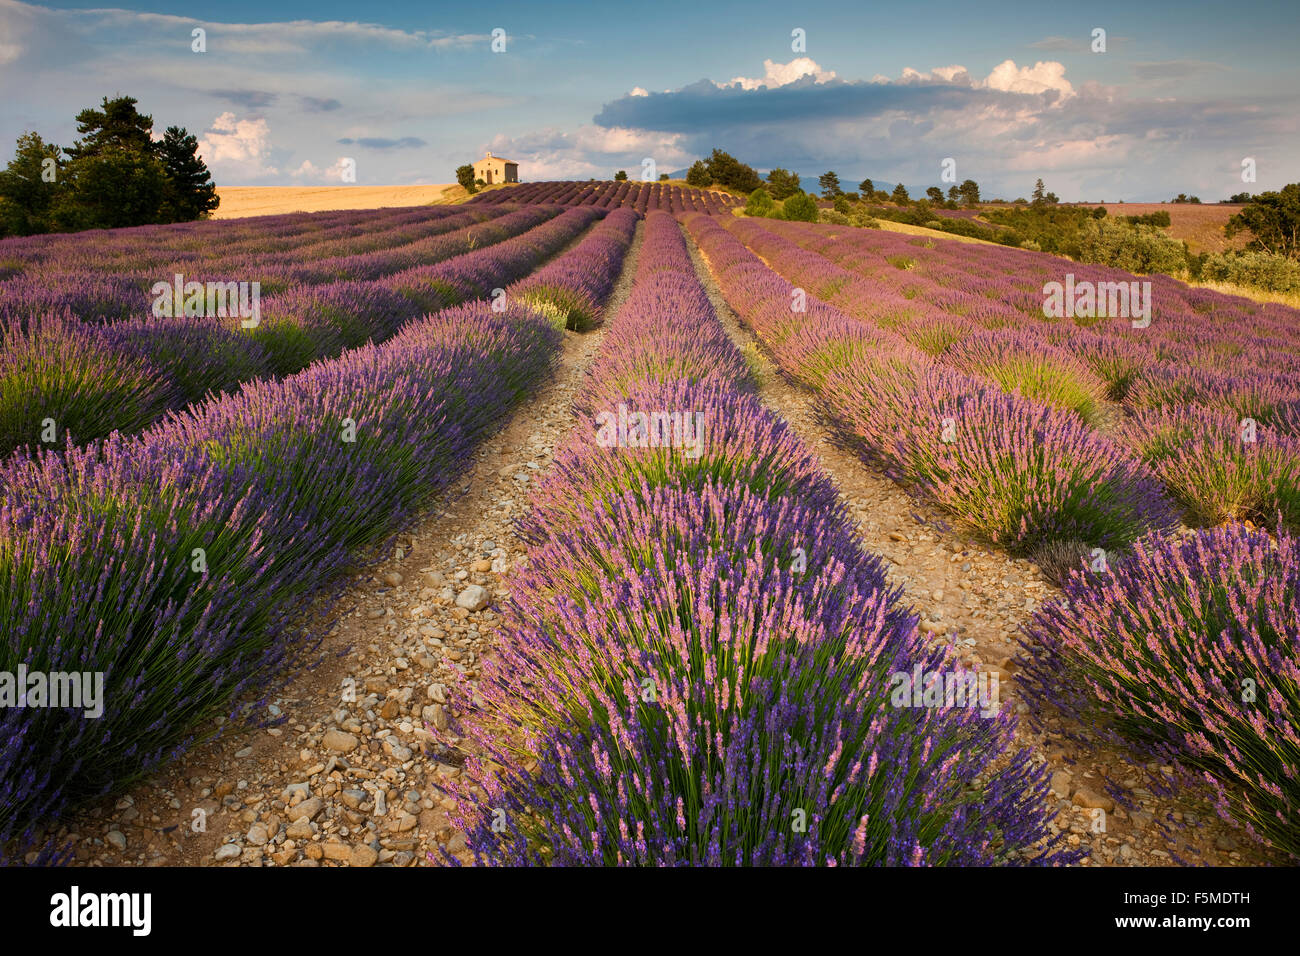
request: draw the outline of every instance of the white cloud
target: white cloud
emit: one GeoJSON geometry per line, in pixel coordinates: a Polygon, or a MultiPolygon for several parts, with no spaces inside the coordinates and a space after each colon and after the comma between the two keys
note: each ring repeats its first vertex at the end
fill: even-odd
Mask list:
{"type": "Polygon", "coordinates": [[[633,96],[648,96],[649,94],[647,90],[642,87],[637,86],[630,91],[628,95],[633,96]]]}
{"type": "Polygon", "coordinates": [[[815,61],[807,57],[799,57],[786,64],[778,63],[770,59],[764,59],[765,75],[761,78],[734,77],[728,84],[714,84],[720,87],[739,84],[744,90],[751,90],[763,87],[774,88],[787,85],[809,75],[813,76],[816,83],[824,83],[836,78],[836,72],[823,70],[815,61]]]}
{"type": "Polygon", "coordinates": [[[506,156],[519,164],[520,179],[533,181],[563,179],[610,178],[617,169],[625,169],[634,180],[640,177],[642,159],[654,159],[657,172],[668,172],[681,168],[695,157],[681,146],[685,137],[681,134],[613,127],[606,128],[588,124],[569,132],[548,128],[513,137],[498,135],[485,145],[496,155],[506,156]]]}
{"type": "MultiPolygon", "coordinates": [[[[898,81],[903,84],[944,83],[967,86],[972,85],[968,72],[964,66],[956,65],[933,68],[929,73],[923,73],[910,67],[905,67],[898,81]]],[[[888,78],[877,76],[877,78],[889,82],[888,78]]]]}
{"type": "Polygon", "coordinates": [[[252,178],[277,174],[277,169],[267,163],[271,148],[269,126],[264,118],[238,119],[233,112],[226,111],[213,120],[211,128],[199,138],[199,153],[210,168],[227,176],[252,178]]]}
{"type": "Polygon", "coordinates": [[[1031,67],[1027,66],[1018,68],[1013,60],[1009,59],[999,64],[980,85],[993,90],[1026,94],[1039,94],[1051,91],[1061,93],[1058,103],[1074,95],[1073,85],[1065,78],[1065,68],[1063,64],[1053,61],[1039,61],[1031,67]]]}
{"type": "Polygon", "coordinates": [[[332,166],[322,169],[315,166],[309,159],[302,162],[298,168],[291,171],[290,175],[296,179],[327,183],[342,183],[345,170],[353,169],[353,161],[346,157],[339,157],[332,166]]]}

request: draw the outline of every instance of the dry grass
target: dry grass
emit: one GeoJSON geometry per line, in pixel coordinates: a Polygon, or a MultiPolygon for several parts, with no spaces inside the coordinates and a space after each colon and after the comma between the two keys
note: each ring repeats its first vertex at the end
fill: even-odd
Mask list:
{"type": "Polygon", "coordinates": [[[213,216],[215,220],[291,213],[424,205],[438,201],[450,187],[447,183],[435,185],[363,186],[353,185],[306,187],[217,187],[220,204],[213,216]]]}
{"type": "Polygon", "coordinates": [[[879,219],[880,228],[884,230],[909,234],[927,236],[937,239],[973,244],[998,245],[997,243],[975,237],[959,235],[925,227],[879,219]]]}
{"type": "Polygon", "coordinates": [[[1172,223],[1162,231],[1175,239],[1186,241],[1192,253],[1210,252],[1216,253],[1245,248],[1250,242],[1250,233],[1242,233],[1229,240],[1223,233],[1228,218],[1244,208],[1237,204],[1110,203],[1104,204],[1109,216],[1142,215],[1158,211],[1168,212],[1172,223]]]}
{"type": "Polygon", "coordinates": [[[1189,286],[1208,289],[1225,294],[1245,297],[1261,303],[1274,302],[1300,309],[1300,292],[1275,292],[1223,282],[1205,281],[1186,281],[1189,286]]]}

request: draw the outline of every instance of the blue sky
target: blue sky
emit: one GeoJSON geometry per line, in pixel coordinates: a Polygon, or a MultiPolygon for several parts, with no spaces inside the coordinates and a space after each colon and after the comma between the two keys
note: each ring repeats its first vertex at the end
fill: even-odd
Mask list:
{"type": "Polygon", "coordinates": [[[1027,196],[1039,176],[1064,199],[1154,201],[1185,191],[1209,200],[1300,181],[1300,68],[1293,48],[1300,31],[1300,4],[1279,2],[901,3],[562,3],[150,2],[110,8],[102,2],[32,4],[0,0],[0,136],[8,156],[17,135],[30,128],[65,146],[75,138],[74,114],[107,94],[130,93],[161,127],[181,124],[200,137],[203,153],[220,185],[337,184],[345,158],[355,162],[357,184],[442,183],[486,149],[519,162],[522,179],[608,178],[620,167],[637,176],[646,157],[661,171],[679,170],[717,145],[760,168],[791,167],[809,180],[829,168],[852,186],[865,176],[918,189],[941,183],[942,160],[954,159],[957,178],[976,178],[987,196],[1027,196]],[[1255,159],[1258,181],[1241,183],[1241,160],[1255,159]],[[205,29],[207,52],[192,52],[191,30],[205,29]],[[1091,51],[1093,29],[1106,30],[1106,52],[1091,51]],[[505,52],[492,52],[494,29],[505,30],[505,52]],[[804,30],[806,49],[791,49],[794,29],[804,30]]]}

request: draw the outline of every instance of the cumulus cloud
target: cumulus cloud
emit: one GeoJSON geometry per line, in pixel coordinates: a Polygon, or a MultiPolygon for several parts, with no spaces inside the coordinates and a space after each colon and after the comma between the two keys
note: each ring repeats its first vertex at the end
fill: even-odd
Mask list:
{"type": "Polygon", "coordinates": [[[657,172],[668,172],[679,167],[692,156],[681,145],[684,136],[677,134],[661,134],[654,131],[584,125],[571,132],[548,128],[517,136],[498,135],[482,147],[519,163],[521,180],[538,180],[608,178],[618,169],[625,169],[633,179],[639,178],[643,160],[647,158],[654,160],[657,172]]]}
{"type": "Polygon", "coordinates": [[[344,183],[344,171],[352,171],[355,175],[355,162],[350,157],[339,157],[332,166],[323,169],[316,166],[309,160],[305,160],[289,174],[296,179],[310,182],[331,183],[344,183]]]}
{"type": "Polygon", "coordinates": [[[1031,95],[1052,92],[1061,94],[1059,102],[1074,95],[1073,85],[1065,78],[1065,68],[1063,64],[1053,61],[1040,61],[1031,66],[1017,67],[1013,60],[1007,59],[994,68],[983,84],[991,89],[1031,95]]]}
{"type": "Polygon", "coordinates": [[[1294,135],[1296,127],[1285,96],[1253,101],[1249,110],[1227,100],[1177,101],[1133,97],[1121,88],[1094,83],[1072,84],[1061,62],[1041,61],[1021,66],[1008,58],[981,76],[958,64],[903,71],[898,77],[874,76],[871,81],[836,78],[819,83],[809,73],[788,84],[752,86],[702,80],[663,94],[623,98],[606,103],[593,120],[597,127],[673,137],[672,145],[694,159],[718,145],[749,162],[801,171],[836,169],[846,181],[863,175],[920,188],[939,184],[940,161],[949,156],[957,158],[959,178],[975,178],[989,195],[1024,196],[1032,186],[1035,171],[1051,171],[1049,186],[1063,196],[1135,195],[1161,189],[1172,179],[1212,192],[1216,185],[1198,185],[1217,174],[1185,148],[1188,129],[1200,130],[1204,148],[1230,150],[1233,143],[1277,139],[1281,128],[1294,135]]]}
{"type": "Polygon", "coordinates": [[[269,125],[264,118],[238,119],[234,113],[229,111],[216,116],[210,128],[198,139],[199,153],[210,168],[228,177],[255,178],[277,174],[277,169],[267,163],[271,149],[269,125]]]}
{"type": "Polygon", "coordinates": [[[821,83],[828,82],[836,78],[836,72],[823,70],[815,61],[807,57],[799,57],[786,64],[778,63],[770,59],[764,59],[764,76],[760,78],[735,77],[726,84],[716,84],[720,86],[732,86],[739,85],[742,89],[751,90],[762,88],[774,88],[788,85],[806,76],[813,76],[814,82],[821,83]]]}

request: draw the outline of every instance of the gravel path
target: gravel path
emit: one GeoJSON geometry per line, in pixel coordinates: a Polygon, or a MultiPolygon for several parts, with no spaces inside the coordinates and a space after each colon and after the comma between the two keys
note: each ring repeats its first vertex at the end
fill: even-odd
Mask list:
{"type": "MultiPolygon", "coordinates": [[[[784,379],[758,342],[726,304],[705,258],[688,233],[687,240],[696,268],[724,327],[750,360],[760,380],[760,394],[765,403],[782,415],[817,455],[855,517],[864,547],[888,560],[891,579],[922,616],[921,628],[936,641],[951,645],[962,660],[998,671],[1001,702],[1024,715],[1028,706],[1018,697],[1014,662],[1021,627],[1041,603],[1060,593],[1032,563],[991,549],[951,528],[944,518],[842,447],[817,407],[814,394],[784,379]]],[[[1161,768],[1131,766],[1115,753],[1083,753],[1052,724],[1047,734],[1033,734],[1022,718],[1017,738],[1048,763],[1059,812],[1054,825],[1068,832],[1068,843],[1090,849],[1089,865],[1177,866],[1178,862],[1254,866],[1265,861],[1260,851],[1231,833],[1207,804],[1159,798],[1152,793],[1148,776],[1161,768]],[[1107,791],[1105,780],[1115,780],[1121,787],[1119,806],[1107,791]]]]}
{"type": "MultiPolygon", "coordinates": [[[[426,724],[443,724],[445,691],[459,673],[474,679],[501,623],[493,607],[508,597],[504,585],[510,567],[525,555],[513,524],[524,512],[532,483],[549,466],[555,446],[576,423],[571,405],[604,334],[601,327],[585,335],[566,332],[556,375],[481,447],[454,492],[436,503],[422,521],[399,536],[390,555],[357,573],[316,634],[327,628],[317,665],[293,677],[266,715],[280,723],[197,747],[165,771],[124,796],[73,817],[61,831],[77,845],[77,862],[88,865],[241,865],[316,866],[429,865],[428,854],[445,846],[463,859],[464,835],[453,830],[434,782],[460,772],[425,752],[426,724]]],[[[639,230],[607,310],[612,314],[628,294],[642,238],[639,230]]]]}

